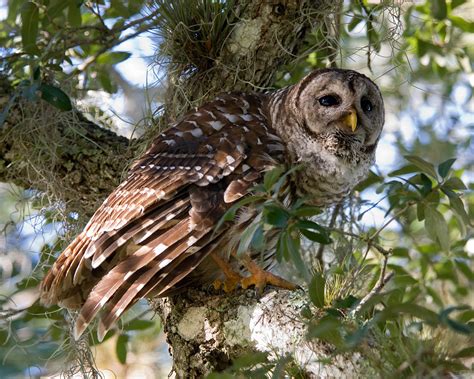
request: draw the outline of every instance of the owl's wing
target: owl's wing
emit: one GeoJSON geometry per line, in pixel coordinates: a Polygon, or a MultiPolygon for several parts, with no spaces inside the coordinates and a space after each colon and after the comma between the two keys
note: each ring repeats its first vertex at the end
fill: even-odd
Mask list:
{"type": "Polygon", "coordinates": [[[279,155],[284,150],[278,138],[270,132],[260,108],[260,99],[241,96],[227,95],[187,115],[182,121],[159,136],[145,155],[134,164],[127,180],[111,193],[94,215],[85,228],[60,256],[42,283],[42,301],[47,304],[60,302],[67,306],[83,305],[76,326],[76,336],[80,335],[99,311],[105,310],[98,334],[104,335],[106,331],[129,306],[152,291],[159,296],[177,284],[197,266],[213,249],[222,248],[223,240],[220,233],[213,233],[215,224],[231,203],[241,197],[259,178],[262,171],[276,161],[268,154],[279,155]]]}

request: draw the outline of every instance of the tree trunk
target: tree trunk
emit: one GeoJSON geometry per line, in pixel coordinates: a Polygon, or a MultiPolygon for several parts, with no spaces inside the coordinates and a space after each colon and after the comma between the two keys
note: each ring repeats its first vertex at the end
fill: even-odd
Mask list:
{"type": "Polygon", "coordinates": [[[242,291],[232,295],[210,295],[204,292],[192,290],[183,295],[152,302],[163,319],[168,342],[172,348],[173,358],[173,369],[178,378],[201,378],[212,372],[224,370],[238,357],[266,353],[268,361],[281,359],[294,366],[300,378],[342,377],[359,377],[367,375],[370,370],[360,354],[350,353],[342,355],[334,353],[334,347],[322,342],[306,341],[307,324],[301,314],[303,309],[308,309],[308,297],[303,291],[269,290],[260,298],[252,291],[242,291]]]}
{"type": "MultiPolygon", "coordinates": [[[[290,355],[309,377],[336,376],[342,371],[352,373],[359,365],[357,357],[340,357],[332,364],[325,366],[317,362],[330,354],[331,348],[326,345],[309,345],[305,341],[306,327],[299,314],[304,298],[300,292],[274,291],[257,300],[250,291],[230,296],[210,296],[200,292],[190,291],[185,295],[153,302],[163,319],[173,355],[175,371],[179,377],[200,377],[213,370],[221,370],[229,366],[233,359],[243,353],[261,351],[271,353],[272,357],[290,355]]],[[[0,129],[0,181],[8,181],[26,188],[34,188],[44,193],[50,201],[65,204],[67,211],[77,211],[83,218],[81,224],[119,183],[132,159],[136,157],[157,131],[148,131],[141,140],[133,143],[89,121],[77,111],[60,112],[41,100],[35,102],[16,100],[10,110],[6,123],[0,129]]],[[[231,33],[219,55],[205,71],[197,71],[184,80],[181,73],[169,72],[166,112],[156,125],[166,125],[180,116],[186,110],[213,97],[223,91],[266,89],[272,82],[278,69],[304,56],[303,43],[308,33],[318,27],[329,33],[331,22],[339,17],[340,1],[288,0],[277,2],[241,0],[236,2],[233,12],[236,20],[231,33]]],[[[9,101],[13,89],[6,83],[0,83],[0,105],[2,109],[9,101]]]]}

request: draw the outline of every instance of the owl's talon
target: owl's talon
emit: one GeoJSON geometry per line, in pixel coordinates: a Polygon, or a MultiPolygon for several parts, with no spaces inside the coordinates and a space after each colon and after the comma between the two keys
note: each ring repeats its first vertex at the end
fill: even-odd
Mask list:
{"type": "Polygon", "coordinates": [[[235,272],[229,264],[225,261],[217,254],[211,254],[211,257],[220,268],[225,276],[225,280],[216,279],[213,283],[213,285],[216,290],[223,289],[227,293],[234,291],[238,286],[242,279],[242,276],[235,272]]]}
{"type": "Polygon", "coordinates": [[[249,257],[245,256],[243,260],[244,265],[251,274],[251,275],[242,279],[240,283],[243,289],[245,289],[253,285],[256,289],[259,294],[263,293],[263,291],[267,285],[272,285],[276,287],[290,290],[294,290],[298,288],[298,286],[276,275],[264,270],[259,266],[249,257]]]}
{"type": "Polygon", "coordinates": [[[229,293],[234,291],[238,286],[242,280],[243,278],[238,274],[234,272],[228,272],[225,274],[227,279],[223,280],[218,279],[213,282],[213,287],[217,290],[218,290],[222,289],[225,293],[229,293]]]}
{"type": "Polygon", "coordinates": [[[262,294],[267,285],[271,285],[276,287],[290,290],[294,290],[298,288],[298,286],[278,276],[266,271],[262,270],[258,272],[253,273],[249,276],[242,279],[240,283],[243,289],[246,289],[253,285],[258,293],[262,294]]]}

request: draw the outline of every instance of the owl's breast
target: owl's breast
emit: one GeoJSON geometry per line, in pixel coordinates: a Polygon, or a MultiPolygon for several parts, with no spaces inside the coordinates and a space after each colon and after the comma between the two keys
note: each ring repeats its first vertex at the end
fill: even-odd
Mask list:
{"type": "Polygon", "coordinates": [[[339,202],[350,193],[355,186],[366,177],[369,171],[370,167],[374,162],[374,156],[362,153],[353,155],[351,160],[337,155],[314,141],[313,145],[307,149],[301,149],[299,153],[298,163],[302,163],[302,168],[295,173],[293,180],[297,195],[308,198],[311,203],[318,206],[327,206],[339,202]]]}

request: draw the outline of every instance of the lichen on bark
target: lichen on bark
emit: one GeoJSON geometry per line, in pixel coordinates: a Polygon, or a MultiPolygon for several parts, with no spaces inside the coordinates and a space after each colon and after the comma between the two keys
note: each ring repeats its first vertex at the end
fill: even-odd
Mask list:
{"type": "Polygon", "coordinates": [[[224,370],[236,359],[243,355],[262,353],[268,354],[268,359],[275,361],[282,359],[290,360],[307,378],[332,377],[360,377],[361,373],[367,374],[369,369],[361,355],[356,353],[338,354],[331,345],[323,342],[307,342],[308,324],[301,315],[303,308],[308,307],[308,297],[303,291],[267,290],[263,296],[256,296],[254,291],[243,291],[232,294],[211,295],[206,291],[191,290],[184,294],[160,301],[154,300],[152,304],[162,316],[168,341],[172,349],[173,357],[173,369],[178,378],[196,378],[203,377],[214,371],[224,370]]]}

